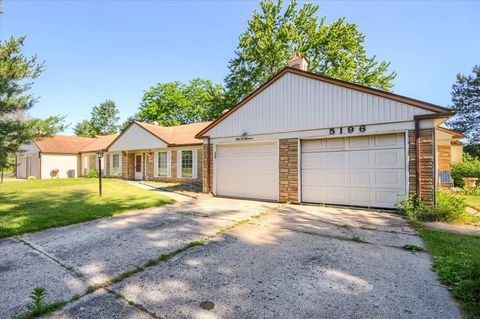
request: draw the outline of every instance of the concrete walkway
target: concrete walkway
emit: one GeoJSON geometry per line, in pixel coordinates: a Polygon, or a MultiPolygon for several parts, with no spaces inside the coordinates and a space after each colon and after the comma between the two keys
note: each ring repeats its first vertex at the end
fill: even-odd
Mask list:
{"type": "Polygon", "coordinates": [[[289,205],[252,201],[207,197],[198,200],[181,198],[173,205],[126,213],[112,217],[0,241],[2,256],[0,263],[0,318],[23,312],[33,286],[47,287],[49,302],[60,299],[69,300],[78,293],[80,300],[70,302],[49,317],[56,318],[363,318],[460,318],[460,313],[445,287],[441,285],[433,271],[430,255],[422,252],[413,253],[402,248],[406,244],[424,245],[415,232],[399,215],[380,212],[310,206],[289,205]],[[199,239],[207,240],[204,245],[196,246],[189,244],[199,239]]]}
{"type": "Polygon", "coordinates": [[[451,232],[460,234],[479,235],[480,237],[480,227],[478,226],[470,225],[450,224],[438,222],[432,222],[430,223],[423,223],[423,224],[426,228],[431,229],[442,231],[451,232]]]}

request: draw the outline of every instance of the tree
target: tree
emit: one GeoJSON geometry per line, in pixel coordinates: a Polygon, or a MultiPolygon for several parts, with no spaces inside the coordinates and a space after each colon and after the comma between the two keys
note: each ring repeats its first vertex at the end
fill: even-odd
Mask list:
{"type": "Polygon", "coordinates": [[[472,70],[472,74],[466,76],[462,74],[457,74],[457,78],[452,87],[452,109],[456,111],[456,115],[449,123],[450,127],[465,134],[469,143],[477,143],[480,139],[480,66],[476,65],[472,70]]]}
{"type": "Polygon", "coordinates": [[[130,116],[120,125],[119,126],[119,131],[121,132],[125,130],[130,124],[136,120],[136,117],[134,116],[130,116]]]}
{"type": "Polygon", "coordinates": [[[234,59],[229,62],[230,74],[225,78],[229,103],[235,103],[253,91],[286,66],[286,62],[298,51],[308,62],[308,71],[371,87],[388,90],[394,86],[392,82],[397,73],[388,71],[390,63],[383,61],[378,63],[376,56],[368,57],[364,47],[365,35],[359,32],[356,24],[346,23],[344,17],[328,25],[324,16],[320,19],[316,16],[319,6],[308,3],[298,10],[296,0],[293,0],[283,11],[283,1],[264,0],[260,2],[260,12],[255,11],[246,31],[241,34],[234,59]]]}
{"type": "Polygon", "coordinates": [[[76,124],[73,130],[75,135],[85,137],[89,137],[92,135],[89,121],[87,120],[82,120],[82,121],[76,124]]]}
{"type": "Polygon", "coordinates": [[[106,100],[98,105],[93,107],[90,115],[90,120],[83,120],[75,125],[74,133],[79,136],[87,136],[108,135],[117,133],[119,129],[118,123],[119,119],[118,113],[119,113],[118,109],[114,101],[106,100]]]}
{"type": "Polygon", "coordinates": [[[200,122],[214,119],[219,116],[225,107],[224,92],[224,88],[218,84],[214,84],[210,81],[199,78],[195,78],[187,84],[182,83],[178,81],[166,83],[158,83],[156,87],[151,87],[149,91],[145,92],[138,112],[134,118],[140,121],[151,122],[156,121],[162,125],[169,126],[200,122]]]}
{"type": "Polygon", "coordinates": [[[0,42],[0,169],[3,182],[3,170],[11,166],[11,158],[18,152],[21,145],[30,142],[35,138],[48,136],[57,133],[65,128],[64,122],[64,117],[58,116],[53,116],[44,120],[36,119],[25,120],[25,112],[33,107],[38,100],[31,95],[27,93],[33,84],[33,79],[37,78],[44,69],[44,63],[38,63],[36,55],[28,58],[21,53],[25,37],[21,37],[17,39],[12,38],[4,42],[0,42]]]}

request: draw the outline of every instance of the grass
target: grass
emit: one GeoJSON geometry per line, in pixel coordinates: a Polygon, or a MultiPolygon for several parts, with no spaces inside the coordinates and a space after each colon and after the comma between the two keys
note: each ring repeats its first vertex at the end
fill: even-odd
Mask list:
{"type": "Polygon", "coordinates": [[[402,248],[409,251],[416,252],[423,252],[424,250],[423,248],[414,244],[405,244],[402,248]]]}
{"type": "Polygon", "coordinates": [[[0,184],[0,238],[12,236],[30,232],[38,231],[54,227],[63,226],[115,215],[126,211],[163,205],[174,202],[170,198],[138,188],[123,181],[114,179],[103,179],[103,197],[98,196],[98,179],[78,178],[80,179],[64,179],[34,180],[26,182],[11,182],[0,184]]]}
{"type": "Polygon", "coordinates": [[[355,236],[354,236],[350,239],[353,241],[359,243],[368,243],[367,241],[359,237],[355,236]]]}
{"type": "Polygon", "coordinates": [[[434,268],[443,283],[448,286],[452,294],[457,299],[467,319],[480,318],[480,236],[468,235],[429,230],[422,229],[420,232],[426,243],[428,251],[431,253],[434,259],[434,268]]]}
{"type": "Polygon", "coordinates": [[[467,206],[474,208],[478,211],[480,211],[480,196],[471,195],[468,195],[464,196],[467,206]]]}

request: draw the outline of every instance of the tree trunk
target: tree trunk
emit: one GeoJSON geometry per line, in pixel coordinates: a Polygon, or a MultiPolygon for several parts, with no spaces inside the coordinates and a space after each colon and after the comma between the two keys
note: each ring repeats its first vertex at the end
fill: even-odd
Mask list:
{"type": "Polygon", "coordinates": [[[2,167],[1,172],[0,184],[1,183],[3,183],[4,175],[4,170],[2,167]]]}

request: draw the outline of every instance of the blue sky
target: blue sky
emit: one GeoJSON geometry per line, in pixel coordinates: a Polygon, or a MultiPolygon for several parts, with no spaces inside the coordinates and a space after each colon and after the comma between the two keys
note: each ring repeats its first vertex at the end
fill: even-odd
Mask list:
{"type": "MultiPolygon", "coordinates": [[[[32,116],[41,118],[56,114],[67,115],[67,121],[72,124],[89,116],[90,108],[106,99],[113,99],[119,107],[122,121],[136,112],[144,91],[156,83],[178,80],[187,81],[195,77],[202,77],[221,84],[227,72],[228,61],[232,58],[241,32],[245,30],[253,10],[258,8],[257,1],[111,1],[53,0],[49,1],[3,0],[3,14],[0,18],[0,37],[2,41],[11,36],[27,35],[24,53],[30,55],[37,52],[39,58],[46,61],[46,71],[36,80],[32,93],[40,97],[39,103],[30,111],[32,116]]],[[[391,61],[391,69],[398,72],[393,92],[444,106],[450,105],[450,89],[458,72],[469,73],[475,64],[480,64],[480,18],[480,2],[470,1],[421,1],[319,1],[320,7],[319,15],[326,16],[329,22],[345,16],[348,22],[358,24],[360,31],[366,35],[365,45],[368,53],[381,59],[391,61]]]]}

